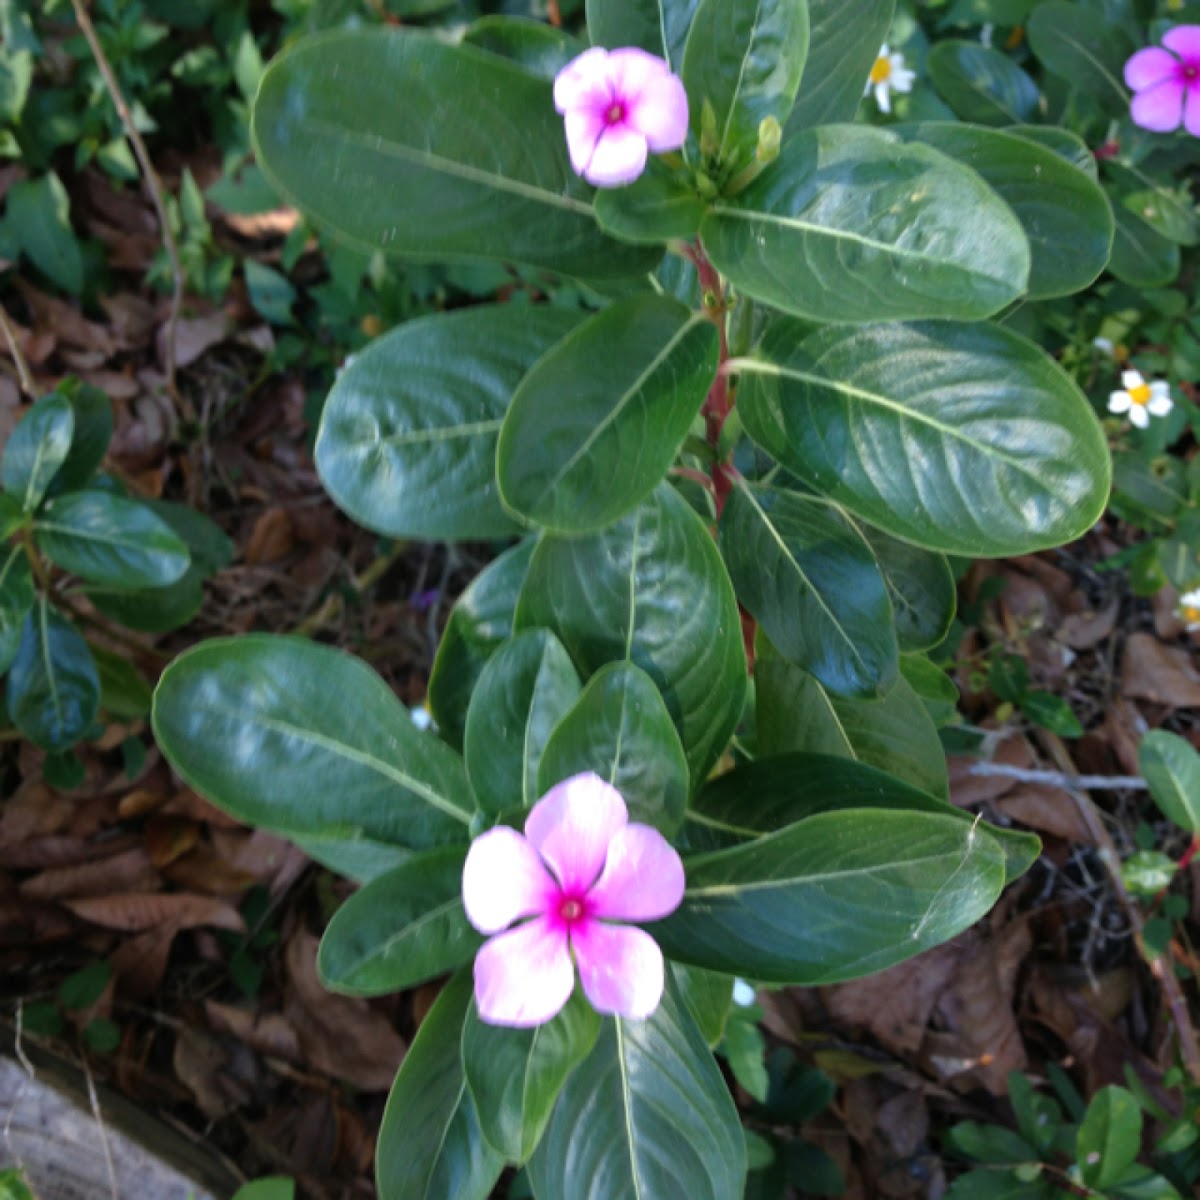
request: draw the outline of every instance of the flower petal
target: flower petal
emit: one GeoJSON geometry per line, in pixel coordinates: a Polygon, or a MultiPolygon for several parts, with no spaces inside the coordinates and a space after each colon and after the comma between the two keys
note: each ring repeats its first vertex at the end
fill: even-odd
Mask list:
{"type": "Polygon", "coordinates": [[[1138,405],[1134,405],[1129,412],[1129,419],[1132,425],[1141,429],[1147,428],[1149,423],[1149,417],[1144,406],[1138,405]]]}
{"type": "Polygon", "coordinates": [[[1173,405],[1172,399],[1168,396],[1157,395],[1151,398],[1146,407],[1150,415],[1157,417],[1162,417],[1167,415],[1172,411],[1173,405]]]}
{"type": "Polygon", "coordinates": [[[1178,128],[1181,122],[1185,88],[1181,82],[1171,78],[1140,92],[1134,96],[1131,106],[1131,117],[1135,124],[1154,132],[1168,132],[1178,128]]]}
{"type": "Polygon", "coordinates": [[[1200,26],[1194,25],[1180,25],[1169,30],[1161,39],[1163,45],[1182,58],[1200,58],[1200,26]]]}
{"type": "Polygon", "coordinates": [[[525,834],[555,874],[563,890],[581,895],[591,887],[604,867],[609,845],[615,833],[627,823],[627,809],[620,792],[591,772],[573,776],[553,787],[532,809],[525,823],[525,834]]]}
{"type": "Polygon", "coordinates": [[[627,106],[627,125],[646,138],[649,149],[656,153],[677,149],[683,145],[688,133],[688,99],[681,80],[671,72],[665,61],[635,48],[613,51],[610,55],[615,93],[627,106]]]}
{"type": "Polygon", "coordinates": [[[579,55],[560,70],[555,78],[553,92],[555,108],[560,114],[580,108],[604,108],[611,99],[612,93],[608,63],[608,51],[601,47],[593,47],[579,55]]]}
{"type": "Polygon", "coordinates": [[[1135,370],[1130,369],[1122,372],[1122,383],[1125,389],[1133,389],[1139,387],[1144,386],[1145,382],[1144,378],[1141,373],[1135,370]]]}
{"type": "Polygon", "coordinates": [[[569,110],[564,117],[564,126],[570,159],[573,170],[579,175],[585,175],[594,155],[596,147],[606,128],[606,123],[602,114],[586,109],[569,110]]]}
{"type": "Polygon", "coordinates": [[[664,986],[664,965],[661,951],[651,936],[641,929],[588,920],[574,924],[571,931],[571,942],[584,991],[589,1001],[598,1012],[642,1020],[653,1012],[661,999],[664,986]]]}
{"type": "Polygon", "coordinates": [[[600,137],[589,165],[583,172],[584,178],[597,187],[616,187],[631,183],[641,175],[645,168],[648,155],[647,141],[643,135],[624,125],[610,125],[600,137]]]}
{"type": "Polygon", "coordinates": [[[683,897],[685,882],[681,858],[658,830],[634,822],[617,831],[609,844],[607,861],[601,876],[588,894],[589,910],[598,917],[634,921],[655,920],[666,916],[678,907],[683,897]]]}
{"type": "Polygon", "coordinates": [[[1127,86],[1136,91],[1142,90],[1174,77],[1180,66],[1179,60],[1166,51],[1158,47],[1149,47],[1135,53],[1126,63],[1124,69],[1124,78],[1127,86]]]}
{"type": "Polygon", "coordinates": [[[480,1018],[486,1023],[517,1027],[530,1027],[549,1021],[564,1007],[574,988],[574,974],[566,930],[539,919],[489,939],[477,954],[474,965],[475,997],[480,1018]]]}
{"type": "Polygon", "coordinates": [[[1132,397],[1125,391],[1114,391],[1110,396],[1107,407],[1109,412],[1116,414],[1121,414],[1129,410],[1133,405],[1132,397]]]}
{"type": "Polygon", "coordinates": [[[1188,133],[1194,136],[1200,136],[1200,90],[1194,85],[1186,88],[1184,103],[1184,125],[1188,133]]]}
{"type": "Polygon", "coordinates": [[[876,102],[880,111],[885,114],[890,114],[891,110],[889,91],[889,84],[886,82],[881,82],[875,85],[874,93],[876,102]]]}
{"type": "Polygon", "coordinates": [[[498,826],[481,835],[472,843],[464,865],[462,889],[464,907],[469,921],[480,933],[491,934],[506,928],[517,919],[546,911],[549,901],[557,896],[557,888],[534,846],[522,835],[508,827],[498,826]]]}

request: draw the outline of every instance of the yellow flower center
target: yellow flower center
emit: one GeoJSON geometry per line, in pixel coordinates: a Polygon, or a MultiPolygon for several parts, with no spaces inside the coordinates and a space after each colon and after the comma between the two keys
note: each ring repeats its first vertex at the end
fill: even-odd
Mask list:
{"type": "Polygon", "coordinates": [[[1133,403],[1142,406],[1147,405],[1151,397],[1151,390],[1149,385],[1143,383],[1129,389],[1129,394],[1133,403]]]}
{"type": "Polygon", "coordinates": [[[889,58],[885,56],[879,56],[875,62],[870,73],[870,82],[873,84],[879,84],[885,82],[889,79],[892,72],[892,66],[889,58]]]}
{"type": "Polygon", "coordinates": [[[1184,605],[1181,610],[1182,617],[1185,623],[1190,624],[1200,623],[1200,605],[1184,605]]]}

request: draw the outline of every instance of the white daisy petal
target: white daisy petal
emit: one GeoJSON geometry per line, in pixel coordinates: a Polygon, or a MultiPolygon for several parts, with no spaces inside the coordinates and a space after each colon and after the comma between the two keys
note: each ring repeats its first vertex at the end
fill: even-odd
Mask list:
{"type": "Polygon", "coordinates": [[[1135,405],[1130,409],[1129,416],[1130,422],[1139,429],[1144,429],[1148,427],[1149,421],[1149,417],[1144,406],[1139,405],[1135,405]]]}
{"type": "Polygon", "coordinates": [[[1127,412],[1133,404],[1132,398],[1127,391],[1116,391],[1110,394],[1108,405],[1108,411],[1118,415],[1127,412]]]}
{"type": "Polygon", "coordinates": [[[1129,369],[1122,372],[1122,383],[1125,389],[1130,390],[1138,387],[1145,386],[1145,381],[1141,373],[1135,370],[1129,369]]]}
{"type": "Polygon", "coordinates": [[[1173,407],[1173,401],[1169,396],[1155,395],[1151,399],[1146,406],[1151,416],[1162,417],[1168,415],[1171,411],[1173,407]]]}
{"type": "Polygon", "coordinates": [[[881,82],[875,85],[875,96],[876,102],[881,112],[885,114],[890,114],[891,110],[889,91],[889,85],[885,82],[881,82]]]}

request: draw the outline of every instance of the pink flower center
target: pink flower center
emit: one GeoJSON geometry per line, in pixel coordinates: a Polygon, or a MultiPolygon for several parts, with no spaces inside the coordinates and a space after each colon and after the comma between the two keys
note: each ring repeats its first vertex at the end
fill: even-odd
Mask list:
{"type": "Polygon", "coordinates": [[[578,920],[583,914],[583,906],[581,902],[575,899],[567,898],[562,902],[559,912],[562,919],[568,922],[573,922],[578,920]]]}
{"type": "Polygon", "coordinates": [[[610,126],[618,124],[624,121],[626,117],[626,107],[623,101],[619,100],[613,100],[610,104],[605,113],[605,123],[610,126]]]}
{"type": "Polygon", "coordinates": [[[1178,79],[1188,88],[1200,86],[1200,60],[1194,59],[1183,59],[1178,70],[1178,79]]]}

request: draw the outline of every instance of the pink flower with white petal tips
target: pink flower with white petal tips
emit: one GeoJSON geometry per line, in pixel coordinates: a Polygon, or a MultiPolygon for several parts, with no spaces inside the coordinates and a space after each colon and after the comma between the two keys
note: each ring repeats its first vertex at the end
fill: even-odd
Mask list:
{"type": "Polygon", "coordinates": [[[1131,107],[1131,117],[1135,124],[1155,132],[1171,132],[1183,124],[1189,134],[1200,137],[1200,26],[1182,25],[1170,29],[1162,38],[1163,47],[1149,47],[1138,51],[1126,62],[1124,70],[1125,82],[1135,93],[1131,107]]]}
{"type": "Polygon", "coordinates": [[[473,842],[463,869],[463,900],[467,917],[477,930],[490,936],[475,958],[475,1000],[481,1020],[498,1025],[529,1028],[551,1020],[566,1004],[574,988],[576,965],[586,997],[598,1012],[636,1019],[648,1017],[657,1007],[665,985],[662,951],[646,931],[616,922],[657,920],[675,910],[683,899],[684,871],[679,856],[657,829],[629,821],[625,802],[618,791],[595,774],[584,772],[556,785],[530,810],[523,835],[503,825],[487,831],[473,842]]]}
{"type": "Polygon", "coordinates": [[[649,152],[661,153],[681,148],[688,134],[688,101],[683,85],[665,61],[634,47],[611,50],[595,46],[575,58],[557,74],[554,84],[555,109],[564,116],[567,144],[573,170],[597,187],[610,188],[632,183],[644,172],[649,152]]]}

